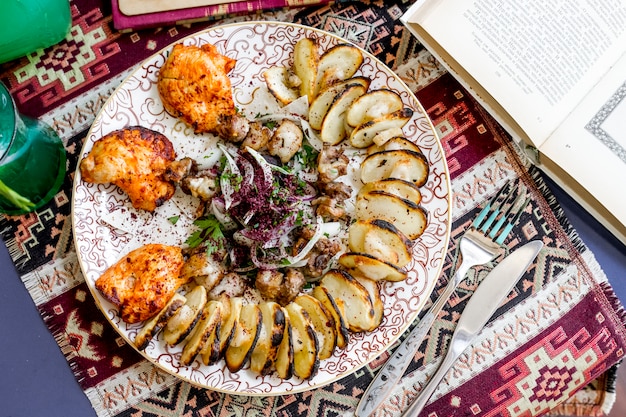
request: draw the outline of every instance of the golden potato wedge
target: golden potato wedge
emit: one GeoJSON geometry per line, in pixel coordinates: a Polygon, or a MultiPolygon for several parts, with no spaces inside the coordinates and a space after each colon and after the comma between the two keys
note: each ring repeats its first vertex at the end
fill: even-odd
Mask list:
{"type": "Polygon", "coordinates": [[[376,190],[380,191],[384,191],[410,201],[416,204],[420,203],[422,199],[420,188],[413,183],[397,178],[385,178],[385,179],[369,182],[363,185],[358,192],[357,196],[367,193],[367,192],[376,190]]]}
{"type": "Polygon", "coordinates": [[[319,58],[317,50],[317,45],[314,39],[310,38],[303,38],[298,40],[294,46],[293,58],[294,62],[293,69],[295,73],[301,80],[300,88],[300,96],[307,96],[310,103],[315,95],[317,72],[319,58]]]}
{"type": "Polygon", "coordinates": [[[362,85],[367,92],[371,81],[369,78],[359,76],[340,81],[321,90],[318,95],[314,98],[309,107],[308,122],[313,129],[320,130],[325,116],[337,95],[349,85],[356,84],[362,85]]]}
{"type": "Polygon", "coordinates": [[[333,318],[335,328],[336,342],[335,340],[336,347],[341,349],[345,348],[349,340],[349,333],[345,317],[345,306],[343,300],[335,300],[325,287],[318,285],[313,288],[311,295],[319,300],[333,318]]]}
{"type": "Polygon", "coordinates": [[[278,303],[271,301],[266,301],[259,304],[263,320],[258,340],[250,358],[250,368],[252,371],[262,375],[268,374],[272,369],[281,343],[285,333],[285,311],[278,303]]]}
{"type": "Polygon", "coordinates": [[[373,219],[369,220],[358,220],[350,225],[348,231],[348,242],[350,251],[355,252],[363,252],[390,263],[399,268],[406,266],[411,261],[412,255],[411,250],[412,242],[392,224],[385,220],[381,219],[373,219]]]}
{"type": "Polygon", "coordinates": [[[226,365],[231,372],[236,372],[242,369],[248,362],[257,342],[262,324],[262,316],[261,311],[257,304],[243,304],[237,321],[237,327],[224,355],[226,365]]]}
{"type": "Polygon", "coordinates": [[[278,348],[276,358],[274,364],[274,369],[278,377],[284,379],[288,379],[293,376],[294,368],[294,355],[293,336],[291,323],[288,312],[287,314],[285,310],[283,310],[286,314],[284,314],[285,326],[282,340],[278,348]]]}
{"type": "Polygon", "coordinates": [[[428,179],[429,169],[428,162],[423,154],[403,149],[401,150],[388,150],[375,153],[367,156],[361,163],[360,177],[362,182],[366,183],[387,178],[396,178],[411,182],[420,187],[424,185],[428,179]]]}
{"type": "Polygon", "coordinates": [[[342,299],[346,306],[345,317],[348,329],[353,332],[367,331],[367,329],[371,328],[375,319],[372,301],[367,290],[347,271],[340,269],[330,269],[322,278],[319,285],[325,287],[334,299],[342,299]]]}
{"type": "Polygon", "coordinates": [[[217,362],[220,358],[220,343],[221,327],[224,321],[224,305],[220,303],[220,321],[215,327],[215,331],[211,332],[206,342],[199,352],[200,355],[205,366],[206,365],[211,365],[217,362]]]}
{"type": "Polygon", "coordinates": [[[220,331],[220,342],[219,357],[223,357],[229,344],[237,330],[238,326],[239,326],[238,321],[241,309],[243,305],[243,299],[240,297],[229,297],[228,296],[220,298],[224,306],[224,311],[223,320],[220,331]]]}
{"type": "Polygon", "coordinates": [[[382,219],[391,223],[407,237],[411,240],[417,239],[425,230],[427,223],[427,215],[423,207],[410,201],[384,191],[380,191],[374,190],[360,195],[356,200],[355,211],[356,218],[360,220],[365,220],[382,219]]]}
{"type": "Polygon", "coordinates": [[[159,312],[145,323],[142,328],[135,337],[134,343],[138,350],[144,350],[148,345],[151,339],[155,337],[166,325],[168,321],[186,302],[186,298],[182,295],[176,292],[173,297],[168,302],[159,312]]]}
{"type": "Polygon", "coordinates": [[[369,148],[372,148],[374,146],[380,146],[382,145],[391,139],[395,137],[401,137],[405,134],[401,126],[393,126],[392,127],[378,131],[377,131],[372,140],[373,144],[368,147],[368,154],[369,152],[369,148]]]}
{"type": "Polygon", "coordinates": [[[282,105],[286,105],[298,99],[300,95],[299,89],[294,88],[288,85],[289,69],[279,66],[273,66],[264,71],[262,75],[270,92],[282,105]]]}
{"type": "Polygon", "coordinates": [[[368,147],[374,143],[374,137],[379,133],[391,129],[402,128],[411,118],[414,112],[409,108],[405,108],[383,116],[379,118],[368,121],[356,127],[351,133],[349,139],[350,144],[357,148],[364,148],[368,147]]]}
{"type": "Polygon", "coordinates": [[[189,335],[200,318],[204,307],[207,302],[207,295],[205,287],[198,285],[186,294],[186,302],[168,321],[163,333],[164,340],[168,345],[173,346],[183,341],[189,335]]]}
{"type": "Polygon", "coordinates": [[[347,252],[339,256],[338,263],[348,271],[353,277],[363,277],[377,281],[381,280],[394,281],[400,281],[406,279],[406,273],[399,268],[385,261],[365,253],[351,252],[347,252]]]}
{"type": "Polygon", "coordinates": [[[317,337],[309,316],[303,307],[291,301],[285,308],[289,316],[292,330],[292,337],[294,353],[294,374],[302,379],[307,379],[311,378],[317,373],[319,366],[319,358],[318,353],[319,347],[317,337]]]}
{"type": "Polygon", "coordinates": [[[345,122],[345,111],[355,99],[365,93],[366,89],[362,84],[352,84],[347,86],[334,98],[333,102],[324,117],[320,130],[320,138],[322,142],[334,145],[338,144],[346,138],[347,134],[345,122]]]}
{"type": "Polygon", "coordinates": [[[340,44],[334,46],[327,50],[320,56],[317,67],[317,71],[315,84],[314,97],[324,88],[336,82],[350,78],[357,72],[363,62],[363,56],[361,50],[355,46],[347,44],[340,44]]]}
{"type": "Polygon", "coordinates": [[[420,147],[403,136],[401,135],[396,135],[389,138],[381,143],[376,142],[367,148],[367,154],[369,155],[378,152],[389,150],[400,150],[402,149],[412,151],[418,153],[423,153],[420,147]]]}
{"type": "Polygon", "coordinates": [[[219,332],[221,324],[221,312],[222,306],[221,302],[215,300],[211,300],[204,306],[199,322],[195,327],[189,339],[183,348],[180,360],[181,364],[187,366],[191,364],[196,356],[208,345],[208,349],[217,350],[219,341],[219,332]]]}
{"type": "Polygon", "coordinates": [[[336,346],[336,341],[337,337],[336,330],[336,325],[333,317],[319,300],[311,295],[307,294],[300,294],[293,301],[303,307],[308,313],[317,336],[319,345],[319,359],[322,360],[329,358],[333,353],[336,346]]]}
{"type": "Polygon", "coordinates": [[[356,127],[369,121],[383,117],[387,115],[403,109],[404,106],[401,98],[398,93],[388,89],[376,89],[368,92],[355,100],[346,113],[346,121],[349,126],[356,127]]]}
{"type": "Polygon", "coordinates": [[[379,282],[377,281],[360,276],[355,276],[355,279],[361,283],[368,291],[372,300],[374,311],[374,321],[373,326],[369,331],[375,330],[382,322],[384,314],[384,303],[382,299],[380,291],[379,282]]]}

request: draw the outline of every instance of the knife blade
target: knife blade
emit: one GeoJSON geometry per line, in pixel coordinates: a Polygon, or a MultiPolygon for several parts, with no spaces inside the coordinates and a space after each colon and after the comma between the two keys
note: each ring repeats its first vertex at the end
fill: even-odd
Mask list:
{"type": "MultiPolygon", "coordinates": [[[[502,260],[482,281],[468,302],[458,323],[450,343],[450,347],[446,356],[429,382],[422,390],[417,400],[410,405],[403,415],[408,415],[416,416],[426,403],[436,388],[438,383],[455,360],[471,342],[484,326],[536,257],[544,244],[539,241],[532,241],[517,249],[502,260]]],[[[372,414],[391,392],[406,369],[405,363],[411,359],[405,359],[406,354],[415,351],[411,345],[411,340],[416,341],[422,339],[421,335],[410,335],[396,350],[367,389],[358,405],[355,415],[359,417],[365,417],[372,414]]]]}

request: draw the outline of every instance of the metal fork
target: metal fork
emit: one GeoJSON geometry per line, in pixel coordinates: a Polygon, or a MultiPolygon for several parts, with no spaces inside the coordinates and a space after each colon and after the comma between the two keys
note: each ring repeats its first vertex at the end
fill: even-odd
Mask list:
{"type": "Polygon", "coordinates": [[[372,382],[363,396],[356,410],[356,416],[363,417],[370,415],[386,398],[403,375],[425,336],[432,326],[439,313],[461,281],[472,267],[485,264],[495,258],[503,249],[503,242],[519,219],[530,199],[528,198],[521,204],[518,204],[523,195],[515,196],[518,187],[511,188],[508,181],[484,207],[473,221],[470,227],[464,233],[460,240],[459,247],[461,262],[455,274],[449,281],[440,296],[386,363],[372,382]]]}

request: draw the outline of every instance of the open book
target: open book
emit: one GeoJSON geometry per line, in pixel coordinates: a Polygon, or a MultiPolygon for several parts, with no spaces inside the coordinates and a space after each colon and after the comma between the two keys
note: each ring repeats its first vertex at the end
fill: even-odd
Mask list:
{"type": "Polygon", "coordinates": [[[424,45],[478,100],[511,135],[533,154],[538,165],[626,245],[626,0],[587,0],[546,2],[541,0],[419,0],[402,16],[402,21],[424,45]]]}

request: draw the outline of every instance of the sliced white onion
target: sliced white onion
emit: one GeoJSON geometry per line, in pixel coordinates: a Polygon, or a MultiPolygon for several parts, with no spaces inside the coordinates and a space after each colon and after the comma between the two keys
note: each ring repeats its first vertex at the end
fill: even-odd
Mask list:
{"type": "Polygon", "coordinates": [[[255,150],[247,146],[246,149],[255,159],[261,167],[267,180],[269,179],[270,184],[273,180],[273,175],[270,170],[274,170],[280,173],[287,175],[291,175],[293,174],[286,170],[281,167],[271,164],[259,153],[255,150]]]}
{"type": "Polygon", "coordinates": [[[225,211],[229,210],[232,205],[233,201],[233,197],[235,190],[232,185],[231,180],[227,177],[230,175],[223,175],[228,174],[241,177],[241,173],[235,161],[225,146],[220,143],[219,142],[218,146],[222,151],[226,158],[228,163],[225,167],[223,172],[220,178],[220,185],[222,190],[222,194],[224,198],[225,206],[225,211]]]}
{"type": "Polygon", "coordinates": [[[233,230],[237,228],[237,224],[227,212],[226,213],[225,207],[223,202],[218,199],[212,198],[210,207],[211,211],[216,218],[224,228],[226,230],[233,230]]]}
{"type": "Polygon", "coordinates": [[[287,261],[288,261],[290,265],[297,263],[306,257],[313,248],[314,246],[324,234],[323,229],[323,221],[321,217],[318,217],[315,226],[315,230],[314,234],[301,251],[296,255],[292,257],[287,257],[287,261]]]}
{"type": "Polygon", "coordinates": [[[326,236],[329,237],[333,237],[338,235],[341,231],[341,223],[339,222],[325,222],[327,223],[322,223],[321,228],[321,233],[326,236]]]}
{"type": "Polygon", "coordinates": [[[272,184],[273,180],[273,175],[271,171],[271,166],[263,156],[255,150],[247,146],[246,149],[254,158],[257,162],[261,168],[264,175],[264,179],[267,184],[272,184]]]}
{"type": "Polygon", "coordinates": [[[323,143],[318,135],[315,131],[306,120],[302,119],[300,122],[302,130],[309,143],[317,152],[321,152],[323,148],[323,143]]]}
{"type": "Polygon", "coordinates": [[[302,120],[299,116],[291,114],[277,113],[267,114],[257,118],[254,120],[260,123],[265,123],[269,122],[285,120],[289,120],[295,123],[300,124],[302,120]]]}

